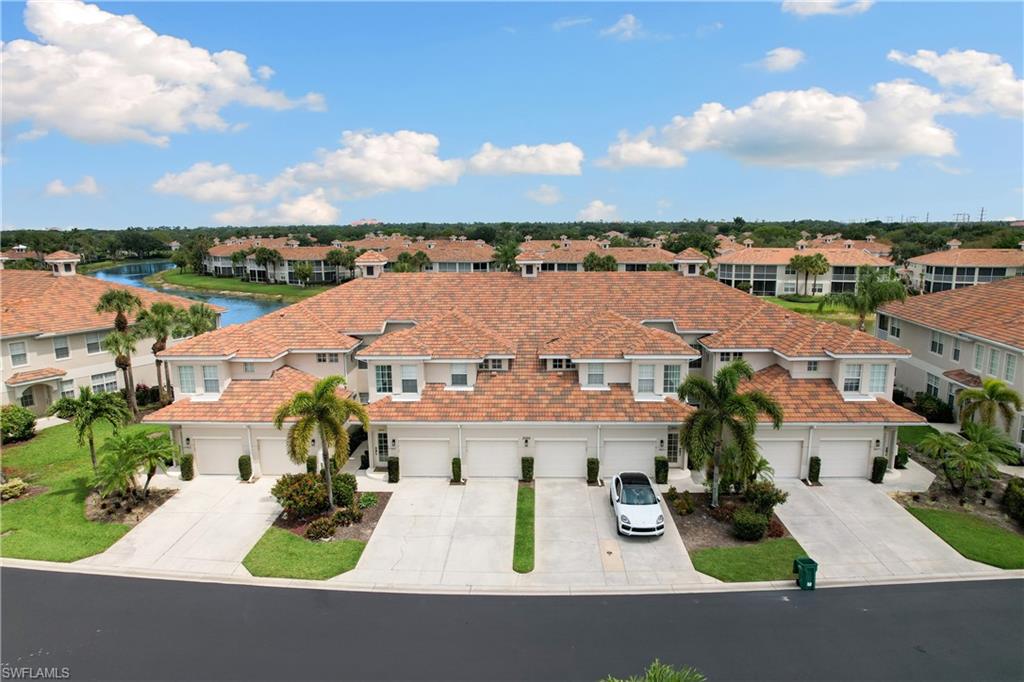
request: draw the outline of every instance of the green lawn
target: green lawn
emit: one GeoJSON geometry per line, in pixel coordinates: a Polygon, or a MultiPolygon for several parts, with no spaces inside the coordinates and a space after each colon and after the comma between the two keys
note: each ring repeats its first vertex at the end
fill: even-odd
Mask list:
{"type": "Polygon", "coordinates": [[[695,569],[700,572],[726,582],[745,582],[795,579],[792,569],[794,558],[807,555],[797,541],[791,538],[765,539],[758,543],[736,547],[720,547],[697,550],[690,554],[695,569]]]}
{"type": "MultiPolygon", "coordinates": [[[[46,492],[32,497],[3,504],[0,516],[0,556],[51,561],[70,562],[103,552],[129,530],[129,526],[122,524],[90,522],[84,516],[84,502],[90,491],[89,483],[92,473],[88,446],[78,446],[72,424],[65,424],[44,430],[29,442],[4,447],[2,464],[6,474],[23,478],[30,485],[47,487],[46,492]]],[[[109,436],[111,428],[101,425],[96,428],[97,448],[109,436]]],[[[166,427],[146,426],[132,426],[127,428],[158,432],[166,427]]]]}
{"type": "Polygon", "coordinates": [[[534,567],[535,543],[534,533],[535,519],[535,490],[530,487],[521,487],[518,490],[516,516],[513,563],[513,571],[520,573],[530,573],[534,567]]]}
{"type": "Polygon", "coordinates": [[[286,284],[268,284],[244,281],[235,278],[201,275],[180,272],[176,270],[166,270],[146,278],[147,283],[157,286],[168,284],[204,291],[221,291],[246,293],[292,301],[302,300],[332,288],[331,286],[312,286],[303,288],[286,284]]]}
{"type": "MultiPolygon", "coordinates": [[[[778,297],[764,297],[767,301],[796,312],[807,315],[818,320],[829,321],[851,327],[856,328],[859,321],[857,315],[847,309],[829,309],[818,312],[818,301],[810,302],[798,302],[788,301],[778,297]]],[[[875,316],[871,315],[866,320],[866,333],[872,333],[874,328],[875,316]]]]}
{"type": "Polygon", "coordinates": [[[917,425],[915,426],[902,426],[898,427],[898,443],[909,446],[917,446],[926,435],[939,432],[930,425],[917,425]]]}
{"type": "Polygon", "coordinates": [[[969,559],[1004,569],[1024,569],[1024,536],[1005,529],[997,525],[964,512],[908,507],[908,511],[958,552],[969,559]]]}
{"type": "Polygon", "coordinates": [[[314,542],[298,536],[291,532],[271,526],[243,560],[243,564],[253,576],[325,580],[353,569],[357,565],[366,543],[358,540],[336,540],[329,542],[314,542]]]}

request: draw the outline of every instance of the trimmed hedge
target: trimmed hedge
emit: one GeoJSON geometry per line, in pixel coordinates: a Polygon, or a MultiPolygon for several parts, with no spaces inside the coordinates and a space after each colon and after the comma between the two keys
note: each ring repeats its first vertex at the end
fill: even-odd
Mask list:
{"type": "Polygon", "coordinates": [[[811,456],[809,462],[808,480],[812,483],[816,484],[819,483],[821,464],[820,456],[811,456]]]}
{"type": "Polygon", "coordinates": [[[521,480],[524,482],[532,482],[534,477],[534,458],[529,456],[521,457],[521,470],[522,476],[521,480]]]}
{"type": "Polygon", "coordinates": [[[15,404],[4,405],[0,413],[0,442],[5,444],[29,439],[35,435],[36,417],[25,407],[15,404]]]}
{"type": "Polygon", "coordinates": [[[909,455],[908,451],[904,447],[900,447],[895,458],[894,464],[896,469],[906,469],[907,464],[909,460],[909,455]]]}
{"type": "Polygon", "coordinates": [[[657,484],[667,484],[668,478],[668,459],[664,456],[657,456],[654,458],[655,470],[655,480],[657,484]]]}
{"type": "Polygon", "coordinates": [[[191,454],[183,454],[180,459],[180,472],[181,480],[188,481],[192,480],[194,477],[194,456],[191,454]]]}
{"type": "Polygon", "coordinates": [[[457,457],[451,459],[451,481],[457,483],[461,483],[462,481],[461,458],[457,457]]]}
{"type": "Polygon", "coordinates": [[[400,476],[400,471],[399,458],[396,456],[389,456],[387,460],[388,483],[395,483],[399,482],[400,476]]]}
{"type": "Polygon", "coordinates": [[[765,481],[756,481],[747,485],[743,493],[744,498],[756,512],[768,518],[772,516],[775,506],[786,502],[789,494],[774,486],[773,482],[765,481]]]}
{"type": "Polygon", "coordinates": [[[764,535],[768,528],[769,524],[769,518],[748,507],[741,507],[734,512],[732,517],[734,535],[741,540],[752,541],[760,540],[764,535]]]}
{"type": "Polygon", "coordinates": [[[337,525],[332,517],[322,517],[316,519],[309,524],[305,531],[305,537],[310,540],[314,541],[327,539],[333,536],[337,525]]]}
{"type": "Polygon", "coordinates": [[[306,459],[306,473],[316,473],[318,468],[318,460],[317,456],[313,455],[309,455],[306,459]]]}
{"type": "Polygon", "coordinates": [[[1020,523],[1024,523],[1024,479],[1015,476],[1008,481],[1002,501],[1008,515],[1020,523]]]}
{"type": "Polygon", "coordinates": [[[284,509],[290,518],[304,518],[324,512],[329,508],[329,502],[326,487],[322,478],[315,474],[306,473],[302,474],[288,474],[281,476],[271,489],[271,494],[284,509]]]}
{"type": "Polygon", "coordinates": [[[250,480],[252,473],[252,466],[251,457],[248,455],[241,455],[238,460],[238,467],[241,480],[246,481],[250,480]]]}
{"type": "Polygon", "coordinates": [[[587,458],[587,480],[588,484],[596,484],[598,480],[600,463],[598,458],[587,458]]]}
{"type": "Polygon", "coordinates": [[[888,463],[886,458],[882,456],[878,456],[873,459],[872,470],[870,479],[872,483],[879,484],[883,482],[888,463]]]}

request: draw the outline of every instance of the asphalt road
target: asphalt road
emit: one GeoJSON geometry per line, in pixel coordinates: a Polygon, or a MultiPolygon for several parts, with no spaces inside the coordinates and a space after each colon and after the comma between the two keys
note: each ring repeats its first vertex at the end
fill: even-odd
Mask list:
{"type": "Polygon", "coordinates": [[[72,679],[412,679],[467,680],[513,679],[590,680],[639,672],[653,659],[695,666],[714,680],[871,680],[1024,680],[1024,581],[1015,580],[777,592],[611,597],[509,597],[396,595],[271,588],[150,580],[5,569],[0,572],[2,680],[18,667],[68,667],[72,679]]]}

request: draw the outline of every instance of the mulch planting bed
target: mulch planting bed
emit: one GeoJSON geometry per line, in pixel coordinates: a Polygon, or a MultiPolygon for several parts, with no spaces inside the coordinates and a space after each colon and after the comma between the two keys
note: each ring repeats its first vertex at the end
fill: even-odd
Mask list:
{"type": "MultiPolygon", "coordinates": [[[[363,516],[362,521],[346,526],[338,526],[332,539],[342,540],[349,539],[368,541],[387,505],[392,493],[388,492],[375,492],[378,502],[371,507],[362,510],[363,516]]],[[[320,516],[301,519],[286,519],[283,513],[274,521],[274,526],[291,532],[301,537],[305,537],[305,531],[309,524],[320,516]]],[[[363,492],[359,495],[366,495],[370,493],[363,492]]]]}
{"type": "Polygon", "coordinates": [[[119,523],[135,526],[177,493],[177,489],[151,489],[148,498],[141,500],[131,500],[126,503],[124,500],[105,500],[96,492],[90,493],[85,502],[84,509],[86,518],[91,521],[102,522],[119,523]]]}
{"type": "MultiPolygon", "coordinates": [[[[733,534],[731,520],[727,518],[720,520],[711,514],[710,493],[691,493],[694,504],[694,511],[690,514],[681,514],[665,499],[673,520],[687,550],[691,552],[702,549],[716,547],[748,546],[754,543],[736,538],[733,534]]],[[[772,523],[764,539],[790,537],[790,533],[776,515],[773,515],[772,523]]],[[[719,502],[721,508],[730,503],[734,504],[737,509],[744,504],[739,495],[720,495],[719,502]]]]}

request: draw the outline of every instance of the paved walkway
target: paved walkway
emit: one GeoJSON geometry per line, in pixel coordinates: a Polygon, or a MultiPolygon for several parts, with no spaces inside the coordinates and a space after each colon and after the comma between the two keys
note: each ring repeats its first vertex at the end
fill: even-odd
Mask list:
{"type": "Polygon", "coordinates": [[[153,482],[153,487],[181,486],[179,492],[103,553],[80,561],[85,564],[104,567],[148,569],[209,575],[249,575],[240,563],[282,510],[269,492],[276,478],[264,477],[251,484],[243,483],[234,477],[207,475],[182,483],[173,476],[163,476],[153,482]]]}
{"type": "Polygon", "coordinates": [[[997,569],[964,558],[911,515],[881,488],[866,480],[830,480],[824,486],[811,488],[799,482],[778,481],[778,486],[789,493],[789,500],[776,508],[776,513],[803,547],[820,565],[819,576],[832,579],[861,578],[934,574],[999,573],[997,569]]]}

